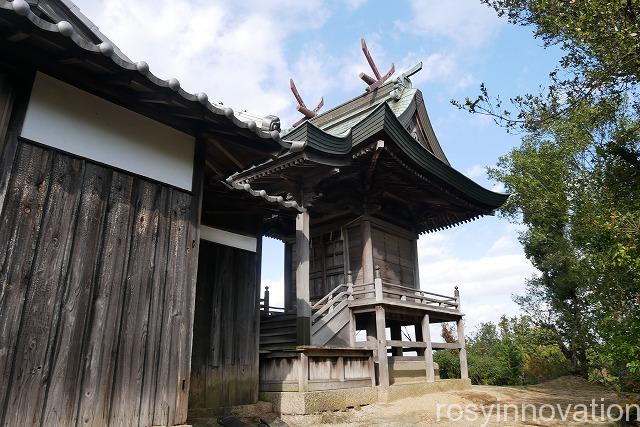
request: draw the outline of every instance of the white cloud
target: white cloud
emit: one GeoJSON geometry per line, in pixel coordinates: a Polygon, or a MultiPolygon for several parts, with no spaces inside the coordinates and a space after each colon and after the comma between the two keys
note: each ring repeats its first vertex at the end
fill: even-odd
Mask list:
{"type": "Polygon", "coordinates": [[[94,0],[76,0],[78,5],[124,53],[134,61],[143,60],[149,63],[152,72],[162,78],[178,77],[182,87],[191,92],[207,92],[212,101],[222,101],[236,109],[246,109],[263,114],[278,114],[291,109],[292,98],[288,91],[288,79],[291,74],[285,55],[284,42],[297,33],[322,26],[330,15],[322,0],[299,1],[283,0],[269,3],[269,8],[259,1],[231,2],[176,2],[172,0],[157,0],[151,9],[146,2],[114,0],[105,3],[94,0]]]}
{"type": "Polygon", "coordinates": [[[486,169],[483,165],[476,164],[471,167],[467,169],[464,173],[467,177],[472,178],[477,178],[483,176],[485,173],[486,169]]]}
{"type": "Polygon", "coordinates": [[[513,253],[519,246],[518,243],[513,235],[509,234],[510,235],[505,235],[498,238],[493,244],[489,250],[489,253],[493,253],[492,254],[509,252],[513,253]]]}
{"type": "Polygon", "coordinates": [[[501,182],[498,182],[491,187],[491,191],[496,192],[503,193],[507,190],[501,182]]]}
{"type": "Polygon", "coordinates": [[[430,233],[420,237],[418,241],[418,254],[420,263],[435,260],[442,259],[451,256],[451,238],[443,233],[430,233]]]}
{"type": "Polygon", "coordinates": [[[345,0],[345,6],[346,4],[348,10],[353,11],[357,10],[358,9],[364,5],[367,1],[368,0],[345,0]]]}
{"type": "Polygon", "coordinates": [[[395,23],[401,30],[424,36],[444,37],[452,40],[460,46],[472,48],[485,44],[496,32],[501,23],[495,12],[477,0],[411,0],[412,17],[411,21],[399,21],[395,23]]]}
{"type": "Polygon", "coordinates": [[[427,53],[423,50],[416,52],[412,51],[405,55],[397,64],[396,69],[398,74],[407,70],[420,61],[423,63],[423,69],[418,73],[411,77],[412,83],[416,86],[425,83],[429,83],[440,82],[445,83],[447,88],[454,91],[464,89],[478,82],[478,80],[461,66],[458,55],[451,52],[441,52],[427,53]]]}
{"type": "Polygon", "coordinates": [[[455,239],[450,235],[445,237],[441,232],[421,237],[418,245],[421,289],[445,295],[453,295],[455,285],[459,287],[463,309],[466,315],[467,323],[472,327],[486,321],[497,321],[503,313],[512,316],[518,313],[518,307],[512,300],[512,295],[522,293],[525,286],[525,280],[538,272],[525,257],[516,239],[515,230],[507,227],[506,234],[499,236],[492,245],[487,244],[487,251],[484,255],[470,259],[463,258],[456,252],[456,248],[465,238],[463,233],[455,239]]]}

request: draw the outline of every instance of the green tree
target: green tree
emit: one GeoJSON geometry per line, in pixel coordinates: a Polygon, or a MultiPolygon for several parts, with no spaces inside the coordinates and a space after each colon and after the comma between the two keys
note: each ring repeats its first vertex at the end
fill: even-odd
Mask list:
{"type": "Polygon", "coordinates": [[[538,94],[526,94],[510,99],[507,108],[499,97],[492,97],[484,84],[478,97],[453,104],[472,113],[489,115],[508,131],[523,133],[522,144],[501,158],[489,174],[513,194],[501,212],[511,220],[522,223],[527,227],[520,237],[527,256],[541,273],[527,282],[527,293],[515,299],[538,326],[553,329],[560,349],[570,362],[573,370],[627,389],[640,389],[640,250],[640,96],[638,89],[640,68],[639,3],[631,0],[480,0],[514,24],[530,27],[546,46],[558,46],[564,54],[556,69],[551,71],[548,86],[538,94]]]}

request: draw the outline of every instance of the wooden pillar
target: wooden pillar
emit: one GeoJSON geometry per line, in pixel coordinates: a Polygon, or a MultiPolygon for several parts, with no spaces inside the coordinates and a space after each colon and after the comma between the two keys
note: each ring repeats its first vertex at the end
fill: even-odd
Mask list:
{"type": "Polygon", "coordinates": [[[356,345],[356,336],[357,328],[356,317],[355,313],[351,310],[350,311],[349,333],[349,341],[350,347],[355,347],[356,345]]]}
{"type": "Polygon", "coordinates": [[[377,302],[382,302],[383,300],[383,285],[380,272],[380,267],[376,265],[374,276],[375,276],[374,280],[375,298],[377,302]]]}
{"type": "Polygon", "coordinates": [[[292,276],[293,260],[292,261],[293,244],[285,242],[284,247],[284,290],[285,312],[290,312],[294,311],[296,307],[295,298],[296,298],[294,285],[294,281],[292,276]]]}
{"type": "MultiPolygon", "coordinates": [[[[465,345],[464,326],[462,317],[460,317],[457,322],[457,329],[459,350],[459,354],[461,377],[463,379],[468,379],[468,372],[467,357],[465,345]]],[[[461,303],[460,294],[458,286],[455,286],[454,295],[456,300],[457,306],[458,311],[461,311],[461,303]]]]}
{"type": "Polygon", "coordinates": [[[373,246],[371,234],[371,222],[367,219],[362,220],[362,240],[363,244],[362,249],[363,250],[362,257],[362,266],[364,285],[371,284],[374,282],[374,273],[373,250],[373,246]]]}
{"type": "Polygon", "coordinates": [[[309,370],[309,364],[308,357],[305,353],[300,353],[298,361],[299,363],[298,392],[304,392],[308,390],[309,370]]]}
{"type": "Polygon", "coordinates": [[[265,286],[264,296],[263,301],[263,310],[265,315],[269,317],[270,311],[270,298],[269,287],[265,286]]]}
{"type": "MultiPolygon", "coordinates": [[[[416,338],[416,342],[424,342],[422,328],[422,320],[420,324],[415,324],[414,326],[416,338]]],[[[416,348],[417,357],[418,356],[424,356],[425,349],[423,348],[416,348]]]]}
{"type": "Polygon", "coordinates": [[[418,245],[418,241],[417,239],[413,241],[413,246],[414,268],[414,288],[416,289],[420,289],[419,263],[418,245]]]}
{"type": "MultiPolygon", "coordinates": [[[[400,323],[396,322],[392,322],[391,324],[390,322],[390,328],[391,340],[393,340],[402,341],[402,336],[401,327],[400,323]]],[[[403,349],[399,347],[396,347],[392,348],[392,355],[395,356],[402,356],[403,354],[403,349]]]]}
{"type": "Polygon", "coordinates": [[[388,363],[387,348],[386,331],[385,333],[386,326],[385,311],[382,306],[376,306],[376,332],[377,338],[378,362],[379,372],[378,370],[379,385],[384,386],[389,386],[389,378],[388,363]]]}
{"type": "Polygon", "coordinates": [[[434,373],[434,367],[432,346],[430,332],[430,326],[429,315],[425,314],[422,320],[421,330],[422,332],[422,339],[426,346],[424,351],[424,355],[426,367],[426,382],[435,382],[434,373]]]}
{"type": "Polygon", "coordinates": [[[297,327],[297,345],[311,345],[310,330],[310,323],[311,311],[309,289],[309,254],[310,250],[309,227],[309,216],[308,212],[298,213],[296,220],[296,250],[297,254],[296,273],[297,327]]]}
{"type": "Polygon", "coordinates": [[[464,328],[463,319],[459,318],[457,322],[457,329],[459,349],[460,368],[461,374],[461,379],[468,379],[468,373],[467,358],[465,344],[464,328]]]}

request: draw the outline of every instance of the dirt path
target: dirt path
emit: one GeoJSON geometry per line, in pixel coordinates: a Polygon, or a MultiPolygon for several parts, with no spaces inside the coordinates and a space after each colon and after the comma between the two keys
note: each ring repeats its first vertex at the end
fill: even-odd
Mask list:
{"type": "MultiPolygon", "coordinates": [[[[628,403],[611,392],[575,377],[565,377],[534,386],[514,387],[473,386],[471,390],[434,394],[400,400],[387,404],[377,404],[363,407],[357,410],[302,416],[283,416],[283,420],[293,427],[300,426],[332,425],[337,426],[415,426],[559,426],[618,425],[606,419],[607,408],[612,404],[628,403]]],[[[614,417],[619,413],[617,407],[611,407],[611,413],[614,417]]]]}

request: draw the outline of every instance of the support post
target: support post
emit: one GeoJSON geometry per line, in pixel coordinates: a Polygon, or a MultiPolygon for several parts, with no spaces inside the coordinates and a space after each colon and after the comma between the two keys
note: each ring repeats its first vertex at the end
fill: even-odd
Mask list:
{"type": "Polygon", "coordinates": [[[284,247],[284,290],[285,312],[292,312],[296,309],[294,281],[292,272],[293,270],[293,258],[292,260],[293,245],[289,242],[285,242],[284,247]]]}
{"type": "Polygon", "coordinates": [[[347,285],[348,300],[352,300],[354,299],[353,294],[353,286],[352,273],[350,269],[347,273],[347,281],[346,285],[347,285]]]}
{"type": "Polygon", "coordinates": [[[298,386],[299,392],[304,392],[308,391],[309,369],[309,364],[308,357],[305,353],[300,353],[299,358],[299,371],[298,386]]]}
{"type": "Polygon", "coordinates": [[[418,245],[418,239],[417,239],[413,241],[413,246],[414,268],[414,288],[419,290],[420,288],[419,262],[418,245]]]}
{"type": "MultiPolygon", "coordinates": [[[[464,326],[462,317],[460,317],[457,322],[457,330],[459,350],[459,354],[461,377],[463,379],[468,379],[468,372],[467,357],[465,345],[464,326]]],[[[456,301],[458,311],[461,311],[461,303],[460,294],[458,286],[455,285],[454,294],[456,301]]]]}
{"type": "Polygon", "coordinates": [[[384,386],[389,386],[390,382],[389,382],[388,359],[387,353],[386,326],[385,311],[383,306],[376,306],[376,332],[377,338],[378,360],[378,365],[379,369],[378,371],[379,385],[384,386]]]}
{"type": "Polygon", "coordinates": [[[432,346],[430,332],[430,322],[429,315],[425,314],[422,320],[421,328],[422,332],[422,337],[423,341],[426,345],[424,351],[424,355],[426,367],[426,381],[431,383],[435,381],[434,374],[434,367],[432,346]]]}
{"type": "Polygon", "coordinates": [[[362,230],[363,248],[362,259],[363,283],[366,285],[373,283],[374,279],[373,247],[371,232],[371,222],[367,219],[362,220],[362,230]]]}
{"type": "Polygon", "coordinates": [[[337,372],[339,381],[344,382],[346,378],[345,374],[344,357],[340,355],[337,359],[336,367],[335,368],[337,372]]]}
{"type": "Polygon", "coordinates": [[[263,301],[264,307],[263,306],[264,310],[266,316],[269,316],[270,313],[269,288],[268,286],[265,286],[264,297],[263,301]]]}
{"type": "Polygon", "coordinates": [[[350,347],[355,347],[356,345],[356,335],[357,329],[356,318],[355,313],[351,310],[350,309],[350,314],[349,331],[350,339],[349,344],[350,342],[350,347]]]}
{"type": "Polygon", "coordinates": [[[309,253],[310,249],[309,230],[309,212],[298,213],[296,220],[296,250],[297,254],[296,275],[297,320],[297,345],[311,345],[310,331],[311,323],[310,324],[311,311],[309,289],[309,253]]]}
{"type": "Polygon", "coordinates": [[[382,302],[383,300],[383,285],[380,272],[380,267],[376,265],[375,270],[375,277],[374,282],[375,294],[375,298],[377,302],[382,302]]]}
{"type": "Polygon", "coordinates": [[[459,354],[461,377],[463,379],[468,379],[468,374],[467,357],[465,345],[464,326],[462,317],[461,316],[457,322],[457,329],[459,349],[459,354]]]}
{"type": "MultiPolygon", "coordinates": [[[[424,342],[422,328],[422,319],[420,324],[414,324],[415,333],[416,337],[416,342],[424,342]]],[[[416,350],[417,356],[424,356],[425,349],[423,348],[417,348],[416,350]]]]}

